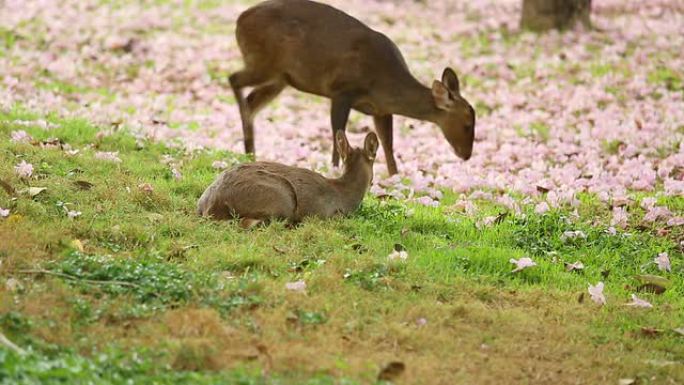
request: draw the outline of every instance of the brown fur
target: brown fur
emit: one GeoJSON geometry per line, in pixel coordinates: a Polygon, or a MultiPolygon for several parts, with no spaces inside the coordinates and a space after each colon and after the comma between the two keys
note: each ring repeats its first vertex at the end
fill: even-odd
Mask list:
{"type": "Polygon", "coordinates": [[[344,162],[344,173],[339,179],[328,179],[319,174],[307,169],[293,167],[271,162],[258,162],[241,165],[224,172],[205,190],[198,203],[198,214],[216,219],[245,218],[258,220],[283,219],[293,222],[300,222],[304,217],[314,216],[322,218],[329,218],[337,214],[346,214],[356,209],[362,200],[370,185],[373,174],[373,164],[378,144],[376,135],[372,133],[367,134],[363,149],[351,149],[344,133],[340,131],[336,138],[336,143],[344,162]]]}
{"type": "MultiPolygon", "coordinates": [[[[386,36],[371,29],[356,19],[330,6],[307,0],[269,0],[250,8],[241,14],[237,21],[236,36],[246,67],[229,78],[241,112],[246,153],[254,153],[254,115],[289,85],[301,91],[330,98],[332,102],[331,117],[333,140],[336,132],[345,130],[350,110],[354,109],[373,116],[376,130],[384,149],[389,172],[394,175],[397,171],[392,144],[392,115],[397,114],[435,123],[441,128],[447,140],[461,158],[466,160],[471,156],[474,137],[475,113],[469,103],[460,96],[459,81],[453,70],[445,68],[441,81],[435,80],[431,88],[426,87],[412,76],[397,46],[386,36]],[[245,100],[241,92],[244,87],[255,87],[245,100]]],[[[333,164],[338,165],[338,154],[333,146],[333,164]]]]}

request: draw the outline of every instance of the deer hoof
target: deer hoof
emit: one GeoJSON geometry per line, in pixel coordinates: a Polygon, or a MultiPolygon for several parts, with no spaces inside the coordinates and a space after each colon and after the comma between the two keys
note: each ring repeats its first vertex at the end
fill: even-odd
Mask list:
{"type": "Polygon", "coordinates": [[[260,219],[248,218],[241,218],[239,224],[240,228],[245,229],[250,229],[258,225],[264,221],[260,219]]]}

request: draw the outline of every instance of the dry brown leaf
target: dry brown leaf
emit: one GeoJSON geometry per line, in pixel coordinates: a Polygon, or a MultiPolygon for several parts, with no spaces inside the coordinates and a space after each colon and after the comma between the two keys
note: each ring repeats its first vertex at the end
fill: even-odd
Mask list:
{"type": "Polygon", "coordinates": [[[668,288],[672,285],[671,281],[664,277],[655,275],[646,274],[642,275],[637,275],[634,277],[643,284],[654,284],[668,288]]]}
{"type": "Polygon", "coordinates": [[[656,230],[656,234],[661,237],[664,237],[669,235],[671,231],[671,230],[665,228],[661,228],[656,230]]]}
{"type": "Polygon", "coordinates": [[[384,367],[382,369],[378,375],[378,381],[393,381],[397,379],[405,370],[405,363],[398,361],[394,361],[389,363],[384,367]]]}
{"type": "Polygon", "coordinates": [[[658,294],[662,294],[667,290],[663,287],[658,285],[650,284],[643,284],[645,285],[641,285],[636,288],[637,292],[642,292],[658,294]]]}
{"type": "Polygon", "coordinates": [[[151,222],[153,223],[157,223],[161,222],[164,218],[165,217],[161,214],[157,213],[151,213],[147,215],[147,219],[151,222]]]}
{"type": "Polygon", "coordinates": [[[365,253],[368,249],[363,245],[359,243],[355,243],[351,245],[352,248],[360,254],[361,254],[365,253]]]}
{"type": "Polygon", "coordinates": [[[640,331],[642,335],[649,337],[655,337],[659,335],[663,332],[663,330],[652,327],[641,327],[640,331]]]}
{"type": "Polygon", "coordinates": [[[73,175],[85,173],[84,172],[82,169],[78,168],[74,168],[74,169],[69,170],[67,175],[69,176],[73,175]]]}
{"type": "Polygon", "coordinates": [[[645,274],[643,275],[637,275],[633,277],[643,284],[637,288],[637,291],[642,292],[651,292],[657,294],[661,294],[667,290],[673,283],[667,278],[655,275],[645,274]]]}
{"type": "Polygon", "coordinates": [[[49,138],[40,142],[39,143],[40,147],[45,148],[56,148],[63,149],[64,147],[65,142],[63,141],[59,138],[49,138]]]}
{"type": "Polygon", "coordinates": [[[497,225],[503,222],[503,220],[509,216],[509,214],[508,212],[504,212],[497,215],[493,222],[493,224],[497,224],[497,225]]]}
{"type": "Polygon", "coordinates": [[[11,278],[6,279],[5,288],[10,292],[15,292],[20,291],[24,288],[20,281],[15,278],[11,278]]]}
{"type": "Polygon", "coordinates": [[[8,183],[3,180],[0,180],[0,186],[8,195],[12,196],[16,195],[16,192],[14,188],[8,183]]]}
{"type": "Polygon", "coordinates": [[[565,262],[564,264],[567,272],[572,272],[574,271],[579,272],[584,269],[584,266],[582,262],[578,261],[577,261],[573,263],[569,263],[565,262]]]}
{"type": "Polygon", "coordinates": [[[84,252],[84,247],[82,242],[78,239],[75,239],[70,242],[70,246],[77,250],[81,252],[84,252]]]}
{"type": "Polygon", "coordinates": [[[78,188],[82,190],[89,190],[95,185],[91,183],[83,180],[78,180],[73,182],[73,184],[78,188]]]}
{"type": "Polygon", "coordinates": [[[550,189],[543,186],[541,186],[537,185],[536,188],[538,192],[543,193],[541,194],[547,193],[551,190],[550,189]]]}
{"type": "Polygon", "coordinates": [[[30,187],[30,188],[26,190],[26,191],[31,198],[33,198],[35,197],[44,191],[48,189],[44,187],[30,187]]]}
{"type": "Polygon", "coordinates": [[[632,378],[622,378],[624,379],[619,379],[618,384],[621,385],[633,385],[637,384],[637,380],[632,378]]]}
{"type": "Polygon", "coordinates": [[[651,359],[643,361],[650,365],[658,367],[665,367],[679,364],[679,362],[675,361],[665,360],[651,359]]]}
{"type": "Polygon", "coordinates": [[[266,345],[262,343],[256,343],[256,347],[259,354],[265,358],[263,368],[263,374],[266,375],[272,370],[273,364],[273,359],[266,345]]]}

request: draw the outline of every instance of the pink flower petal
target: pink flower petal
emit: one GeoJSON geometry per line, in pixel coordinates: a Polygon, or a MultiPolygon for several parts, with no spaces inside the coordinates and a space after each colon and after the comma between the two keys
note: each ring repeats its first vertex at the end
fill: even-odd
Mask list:
{"type": "Polygon", "coordinates": [[[510,259],[509,262],[516,265],[516,268],[511,273],[515,273],[523,270],[527,268],[532,267],[538,265],[531,258],[527,257],[523,257],[517,260],[515,259],[510,259]]]}
{"type": "Polygon", "coordinates": [[[640,299],[634,294],[631,295],[632,302],[628,303],[627,306],[637,307],[644,308],[653,308],[653,305],[647,301],[640,299]]]}
{"type": "Polygon", "coordinates": [[[298,280],[300,281],[290,282],[286,283],[285,288],[288,290],[296,292],[305,293],[307,288],[306,282],[302,280],[298,280]]]}
{"type": "Polygon", "coordinates": [[[606,304],[606,300],[605,296],[603,292],[604,288],[604,283],[602,282],[598,282],[595,286],[591,285],[589,285],[588,291],[592,300],[596,303],[600,305],[604,305],[606,304]]]}
{"type": "Polygon", "coordinates": [[[33,165],[29,163],[28,163],[24,160],[23,160],[18,164],[16,165],[14,169],[16,174],[17,175],[21,178],[27,179],[31,177],[33,172],[33,165]]]}

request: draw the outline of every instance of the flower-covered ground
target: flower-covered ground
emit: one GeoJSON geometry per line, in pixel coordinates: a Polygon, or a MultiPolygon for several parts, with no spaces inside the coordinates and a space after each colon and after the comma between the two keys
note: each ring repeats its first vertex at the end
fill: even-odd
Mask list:
{"type": "MultiPolygon", "coordinates": [[[[213,224],[194,217],[194,202],[218,171],[244,160],[239,114],[226,77],[243,65],[233,35],[235,18],[254,1],[200,1],[6,0],[0,4],[0,303],[0,329],[14,344],[0,341],[0,383],[100,382],[217,383],[369,383],[393,360],[405,363],[397,383],[637,383],[670,384],[683,380],[682,318],[684,223],[684,4],[676,0],[593,0],[593,30],[536,35],[518,30],[519,1],[329,1],[394,39],[417,77],[428,85],[448,64],[460,75],[462,92],[477,110],[476,143],[470,161],[457,160],[435,125],[396,117],[395,148],[401,175],[388,179],[382,153],[377,159],[375,184],[359,212],[346,219],[307,222],[293,230],[277,224],[244,232],[232,224],[213,224]]],[[[330,172],[329,101],[289,89],[260,113],[256,125],[257,157],[330,172]]],[[[348,130],[352,144],[359,144],[372,120],[353,112],[348,130]]]]}
{"type": "MultiPolygon", "coordinates": [[[[415,75],[427,85],[450,65],[461,75],[463,94],[477,108],[476,151],[468,163],[458,160],[434,125],[398,118],[396,145],[402,177],[379,181],[375,194],[398,189],[405,195],[433,193],[436,187],[462,192],[493,191],[492,199],[509,200],[509,195],[520,194],[553,207],[573,201],[577,192],[593,192],[604,202],[623,202],[632,191],[651,192],[658,188],[666,196],[684,195],[684,114],[682,90],[684,31],[684,7],[680,1],[649,1],[601,0],[594,2],[593,21],[598,30],[534,35],[517,30],[521,1],[436,1],[361,1],[331,2],[391,37],[399,45],[415,75]],[[551,190],[547,197],[540,197],[539,187],[551,190]]],[[[0,12],[4,41],[0,67],[4,91],[0,104],[6,108],[18,102],[31,110],[85,118],[106,128],[132,127],[142,136],[192,147],[202,146],[243,152],[239,117],[226,76],[243,65],[233,35],[235,19],[250,1],[204,1],[112,2],[72,0],[59,1],[6,1],[0,12]]],[[[259,158],[319,168],[329,166],[331,146],[328,101],[289,90],[258,116],[257,147],[259,158]]],[[[354,114],[349,130],[358,133],[371,123],[369,117],[354,114]]],[[[377,169],[381,176],[387,172],[380,155],[377,169]]],[[[672,219],[672,213],[664,213],[662,220],[672,219]]],[[[681,216],[672,222],[682,225],[681,216]]],[[[363,132],[352,138],[360,141],[363,132]]]]}

